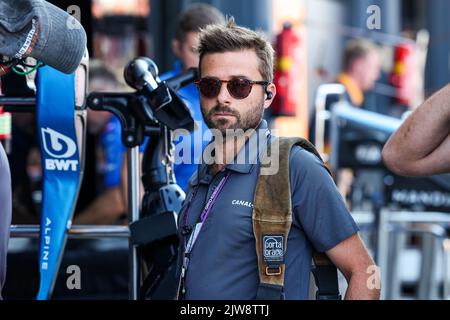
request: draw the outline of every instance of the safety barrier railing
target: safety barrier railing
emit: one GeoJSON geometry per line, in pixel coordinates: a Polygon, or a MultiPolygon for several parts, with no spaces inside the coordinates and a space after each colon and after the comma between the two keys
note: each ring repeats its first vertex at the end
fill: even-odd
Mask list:
{"type": "Polygon", "coordinates": [[[331,112],[326,109],[326,105],[328,96],[332,95],[336,95],[340,97],[345,94],[345,87],[340,84],[324,84],[318,87],[316,96],[315,101],[315,110],[316,114],[315,125],[315,142],[316,148],[321,155],[324,161],[327,162],[329,156],[326,152],[325,147],[326,142],[325,139],[325,133],[327,125],[327,121],[331,119],[331,112]]]}
{"type": "MultiPolygon", "coordinates": [[[[450,253],[450,247],[445,230],[441,225],[450,223],[450,214],[441,212],[422,212],[400,211],[391,211],[385,208],[380,211],[377,242],[379,260],[378,264],[381,270],[381,276],[383,285],[381,288],[381,299],[388,299],[393,298],[392,293],[392,289],[397,281],[394,270],[394,266],[389,260],[389,250],[392,245],[389,240],[390,234],[428,235],[434,241],[438,241],[439,245],[436,248],[441,248],[444,256],[443,267],[444,299],[448,299],[449,289],[448,265],[446,262],[450,253]],[[408,224],[414,224],[409,227],[408,224]]],[[[435,255],[438,253],[433,250],[423,250],[424,255],[423,260],[419,282],[419,297],[422,299],[428,299],[432,298],[431,291],[433,272],[435,265],[435,255]]]]}
{"type": "MultiPolygon", "coordinates": [[[[88,225],[74,225],[68,232],[68,237],[74,239],[90,239],[113,238],[124,238],[128,239],[130,236],[130,231],[128,226],[114,226],[100,225],[96,226],[88,225]]],[[[12,225],[10,229],[11,237],[16,238],[39,238],[40,229],[40,225],[12,225]]]]}

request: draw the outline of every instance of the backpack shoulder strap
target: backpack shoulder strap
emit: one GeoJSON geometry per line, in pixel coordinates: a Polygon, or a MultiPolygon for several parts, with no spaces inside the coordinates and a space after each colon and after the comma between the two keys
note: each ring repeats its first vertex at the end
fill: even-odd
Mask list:
{"type": "MultiPolygon", "coordinates": [[[[273,175],[264,175],[260,174],[256,186],[252,219],[257,253],[260,283],[257,294],[257,300],[274,300],[283,299],[283,292],[285,272],[285,255],[288,235],[292,221],[292,211],[289,168],[290,151],[294,145],[298,145],[308,151],[313,153],[321,160],[320,156],[312,144],[303,138],[293,138],[273,137],[266,153],[266,158],[270,152],[270,159],[277,157],[279,168],[273,175]]],[[[337,283],[337,270],[325,254],[314,252],[313,257],[315,267],[313,272],[318,290],[316,299],[330,299],[339,295],[337,283]]],[[[271,164],[264,157],[261,161],[261,167],[271,164]]]]}

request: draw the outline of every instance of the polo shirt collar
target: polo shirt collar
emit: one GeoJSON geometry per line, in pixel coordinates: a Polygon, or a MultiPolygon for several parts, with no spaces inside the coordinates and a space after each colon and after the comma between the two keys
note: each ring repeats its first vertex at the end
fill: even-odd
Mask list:
{"type": "MultiPolygon", "coordinates": [[[[262,153],[267,149],[267,142],[270,135],[267,122],[262,120],[255,131],[250,137],[242,149],[238,153],[236,159],[243,159],[245,163],[234,163],[226,165],[226,170],[228,170],[243,174],[249,174],[261,158],[262,153]],[[256,147],[257,147],[257,152],[249,149],[256,147]]],[[[196,174],[191,181],[191,185],[195,187],[198,183],[209,184],[212,178],[208,173],[208,165],[205,163],[201,163],[196,174]]]]}
{"type": "Polygon", "coordinates": [[[227,165],[225,169],[229,170],[244,174],[250,173],[253,169],[255,165],[261,157],[262,152],[266,151],[267,145],[267,141],[269,133],[270,134],[266,120],[262,120],[255,131],[250,137],[242,149],[238,153],[236,159],[241,159],[245,161],[244,163],[232,163],[227,165]],[[254,148],[258,148],[255,151],[254,148]]]}

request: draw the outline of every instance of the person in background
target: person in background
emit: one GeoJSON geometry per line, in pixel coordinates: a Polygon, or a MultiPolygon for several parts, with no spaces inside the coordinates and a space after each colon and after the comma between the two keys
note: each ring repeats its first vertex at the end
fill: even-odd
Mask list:
{"type": "MultiPolygon", "coordinates": [[[[161,75],[160,78],[164,80],[171,78],[190,68],[197,68],[199,60],[197,49],[199,38],[199,31],[208,25],[224,23],[225,19],[224,15],[216,8],[210,5],[202,3],[195,3],[179,15],[174,38],[172,41],[172,49],[178,60],[177,60],[173,69],[161,75]]],[[[188,181],[197,168],[196,161],[208,141],[194,141],[194,135],[192,132],[190,136],[191,146],[191,155],[188,163],[184,162],[175,164],[174,169],[177,182],[180,187],[186,191],[188,181]]],[[[190,84],[177,92],[183,99],[190,109],[197,124],[202,127],[196,130],[201,130],[202,136],[209,130],[205,123],[204,123],[200,108],[198,91],[194,84],[190,84]]],[[[179,137],[175,144],[179,143],[184,137],[179,137]]],[[[181,154],[176,156],[184,156],[181,154]]]]}
{"type": "MultiPolygon", "coordinates": [[[[125,148],[121,140],[121,126],[119,120],[112,113],[104,111],[95,111],[88,108],[87,123],[88,134],[87,139],[86,166],[83,182],[80,193],[79,207],[74,217],[74,224],[108,224],[117,223],[126,215],[126,205],[121,188],[121,168],[125,158],[125,148]]],[[[121,91],[121,87],[113,72],[108,69],[104,63],[94,60],[90,62],[89,75],[89,92],[97,91],[114,92],[121,91]]]]}
{"type": "MultiPolygon", "coordinates": [[[[336,78],[334,82],[343,85],[345,89],[344,99],[353,106],[359,108],[363,108],[365,100],[365,93],[373,89],[376,82],[379,78],[381,74],[381,64],[377,46],[366,40],[356,39],[348,42],[345,46],[342,61],[342,72],[336,78]]],[[[317,139],[315,132],[316,116],[314,111],[310,124],[310,136],[313,142],[317,139]]],[[[326,109],[329,111],[333,104],[339,100],[338,96],[332,94],[327,97],[326,104],[326,109]]],[[[329,128],[325,128],[325,153],[330,154],[330,132],[329,128]]]]}
{"type": "MultiPolygon", "coordinates": [[[[337,81],[344,86],[346,91],[345,96],[347,101],[353,106],[357,108],[364,108],[365,98],[365,93],[373,89],[376,82],[380,77],[381,73],[381,64],[379,54],[376,46],[372,43],[366,40],[357,39],[349,42],[346,46],[343,57],[343,72],[337,77],[337,81]]],[[[350,192],[354,178],[354,172],[350,169],[342,169],[338,175],[338,187],[341,193],[348,202],[351,207],[350,192]]]]}
{"type": "Polygon", "coordinates": [[[343,71],[337,78],[337,82],[345,86],[347,100],[355,107],[363,107],[364,103],[364,93],[373,89],[376,82],[380,77],[381,71],[381,64],[378,51],[375,45],[368,41],[358,39],[349,42],[346,46],[343,57],[343,71]]]}
{"type": "MultiPolygon", "coordinates": [[[[356,39],[348,42],[345,47],[342,62],[342,72],[336,78],[336,83],[343,85],[345,89],[344,98],[349,104],[356,108],[364,108],[365,97],[365,93],[373,89],[377,80],[381,77],[381,62],[377,47],[372,43],[366,40],[360,39],[356,39]]],[[[350,195],[355,173],[350,169],[342,169],[334,173],[337,181],[339,191],[347,201],[347,205],[351,207],[350,195]]],[[[324,136],[324,149],[326,154],[331,154],[330,128],[326,125],[324,136]]],[[[326,101],[326,109],[330,110],[333,104],[339,100],[339,97],[335,95],[329,95],[326,101]]],[[[315,138],[315,128],[316,120],[314,115],[310,127],[310,136],[315,138]]]]}

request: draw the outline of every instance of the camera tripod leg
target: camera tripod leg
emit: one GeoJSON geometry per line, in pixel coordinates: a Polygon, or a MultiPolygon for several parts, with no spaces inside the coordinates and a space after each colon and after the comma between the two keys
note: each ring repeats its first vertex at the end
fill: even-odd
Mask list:
{"type": "MultiPolygon", "coordinates": [[[[135,221],[139,220],[140,187],[140,183],[139,176],[140,178],[139,155],[139,146],[128,149],[127,154],[127,167],[128,185],[127,189],[128,195],[128,211],[130,224],[135,221]]],[[[139,299],[139,289],[141,285],[140,272],[140,260],[138,254],[137,246],[133,244],[130,237],[129,244],[130,251],[129,260],[129,296],[130,300],[135,300],[139,299]]]]}

